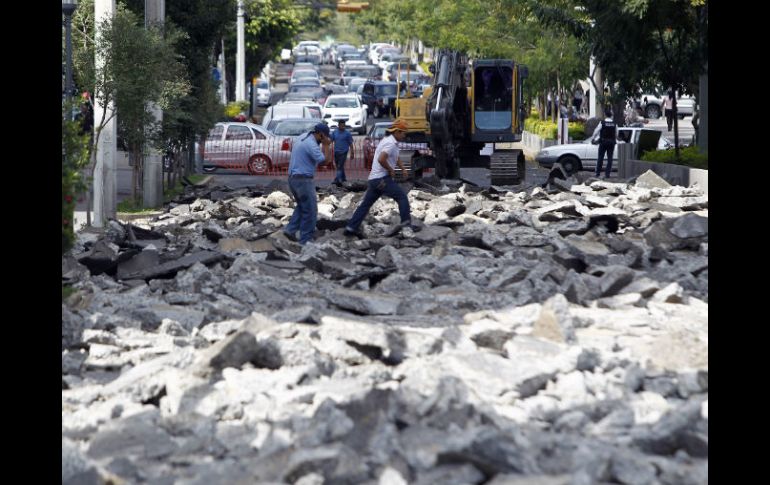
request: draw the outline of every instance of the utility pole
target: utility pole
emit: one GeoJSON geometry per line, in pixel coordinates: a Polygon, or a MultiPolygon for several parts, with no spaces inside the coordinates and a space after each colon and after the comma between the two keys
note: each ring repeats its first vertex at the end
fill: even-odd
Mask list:
{"type": "MultiPolygon", "coordinates": [[[[142,186],[143,202],[143,207],[160,207],[163,203],[163,187],[162,154],[158,150],[148,146],[144,157],[142,186]]],[[[165,17],[165,0],[145,0],[145,30],[152,24],[163,24],[165,17]]],[[[163,116],[163,112],[156,104],[152,103],[149,108],[157,122],[162,122],[163,116]]]]}
{"type": "Polygon", "coordinates": [[[237,47],[236,70],[236,95],[236,101],[242,101],[246,100],[245,85],[245,55],[244,10],[244,4],[243,0],[238,0],[237,21],[237,47]]]}
{"type": "MultiPolygon", "coordinates": [[[[109,119],[100,132],[99,145],[96,149],[96,156],[93,185],[94,195],[94,217],[93,226],[99,228],[104,227],[106,220],[116,216],[117,195],[116,191],[117,181],[115,156],[117,149],[117,118],[113,114],[115,109],[113,101],[105,106],[99,96],[94,96],[94,120],[109,119]]],[[[96,38],[101,36],[99,24],[105,17],[113,18],[115,14],[115,0],[94,0],[94,14],[96,29],[96,38]]],[[[97,49],[95,57],[96,71],[100,72],[104,67],[105,60],[100,56],[97,49]]]]}

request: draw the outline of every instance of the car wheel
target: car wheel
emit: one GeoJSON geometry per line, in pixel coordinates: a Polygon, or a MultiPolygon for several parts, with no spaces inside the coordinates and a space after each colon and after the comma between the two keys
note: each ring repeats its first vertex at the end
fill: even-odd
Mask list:
{"type": "Polygon", "coordinates": [[[253,155],[249,160],[247,167],[249,174],[254,175],[264,175],[270,170],[271,166],[271,161],[267,156],[263,155],[253,155]]]}
{"type": "Polygon", "coordinates": [[[661,110],[659,106],[653,104],[649,104],[645,109],[645,114],[647,118],[656,119],[660,118],[661,116],[661,110]]]}
{"type": "Polygon", "coordinates": [[[686,115],[684,114],[678,114],[678,118],[679,120],[683,120],[684,119],[686,115]]]}
{"type": "Polygon", "coordinates": [[[374,118],[381,118],[382,113],[378,105],[375,105],[373,113],[374,118]]]}
{"type": "Polygon", "coordinates": [[[564,170],[568,174],[566,175],[571,175],[577,172],[579,168],[580,164],[579,160],[572,156],[566,156],[558,160],[564,170]]]}

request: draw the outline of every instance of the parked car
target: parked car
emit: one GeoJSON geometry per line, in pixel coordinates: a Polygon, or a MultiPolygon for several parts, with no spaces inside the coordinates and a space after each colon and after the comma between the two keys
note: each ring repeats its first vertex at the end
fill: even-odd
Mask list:
{"type": "Polygon", "coordinates": [[[282,65],[283,64],[287,64],[291,62],[291,50],[289,49],[282,49],[280,56],[282,65]]]}
{"type": "MultiPolygon", "coordinates": [[[[666,92],[656,90],[649,93],[639,95],[639,107],[641,108],[643,115],[647,118],[657,119],[664,115],[663,102],[663,98],[666,92]]],[[[677,96],[677,110],[678,118],[682,119],[687,116],[692,116],[694,113],[695,99],[688,95],[677,96]]]]}
{"type": "Polygon", "coordinates": [[[344,94],[342,95],[332,95],[327,98],[322,111],[324,121],[330,126],[337,126],[337,119],[346,119],[346,123],[349,129],[363,135],[366,131],[367,113],[368,115],[367,107],[361,103],[357,95],[353,94],[344,94]]]}
{"type": "Polygon", "coordinates": [[[255,101],[258,106],[268,106],[270,102],[271,94],[271,90],[269,84],[267,80],[261,79],[257,81],[256,88],[256,94],[255,101]]]}
{"type": "Polygon", "coordinates": [[[211,129],[204,143],[203,162],[204,171],[211,172],[219,168],[234,169],[242,169],[253,175],[265,174],[272,167],[289,163],[291,148],[291,138],[275,135],[261,126],[246,122],[219,122],[211,129]]]}
{"type": "Polygon", "coordinates": [[[320,121],[322,117],[321,114],[321,109],[311,105],[284,103],[268,107],[263,119],[261,127],[267,127],[270,122],[275,119],[296,118],[312,118],[320,121]]]}
{"type": "Polygon", "coordinates": [[[318,120],[313,118],[287,118],[283,119],[275,119],[269,122],[268,126],[266,128],[275,135],[288,136],[297,136],[312,130],[318,122],[318,120]]]}
{"type": "Polygon", "coordinates": [[[362,92],[362,101],[369,107],[369,111],[375,118],[379,118],[386,114],[390,114],[395,112],[395,101],[397,97],[398,86],[396,82],[380,81],[368,81],[363,85],[362,92]]]}
{"type": "MultiPolygon", "coordinates": [[[[363,156],[366,169],[371,169],[376,148],[378,144],[386,134],[385,130],[393,124],[390,120],[386,122],[377,122],[372,125],[363,141],[363,156]]],[[[422,154],[426,154],[430,153],[428,145],[424,143],[398,142],[399,150],[407,150],[411,152],[416,150],[422,154]]]]}
{"type": "MultiPolygon", "coordinates": [[[[568,174],[583,170],[594,171],[598,158],[598,145],[591,144],[591,137],[588,138],[580,142],[547,147],[537,153],[535,159],[541,167],[551,169],[554,163],[560,163],[568,174]]],[[[662,132],[652,129],[633,127],[618,127],[617,132],[617,138],[618,144],[627,143],[638,143],[641,151],[650,148],[664,150],[670,146],[670,142],[661,136],[662,132]]],[[[613,171],[617,171],[617,144],[613,160],[613,171]]]]}

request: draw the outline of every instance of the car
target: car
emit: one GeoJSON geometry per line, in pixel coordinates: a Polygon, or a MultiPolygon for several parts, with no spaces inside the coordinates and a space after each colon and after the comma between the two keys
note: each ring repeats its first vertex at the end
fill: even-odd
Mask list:
{"type": "Polygon", "coordinates": [[[269,84],[267,80],[261,79],[257,81],[256,88],[256,94],[255,101],[258,106],[268,106],[270,102],[271,94],[271,90],[269,84]]]}
{"type": "Polygon", "coordinates": [[[325,102],[328,92],[319,86],[299,85],[295,85],[290,88],[289,92],[285,95],[283,100],[309,99],[321,105],[325,102]]]}
{"type": "MultiPolygon", "coordinates": [[[[547,147],[537,153],[535,159],[541,167],[550,169],[557,162],[561,164],[565,171],[569,174],[582,170],[595,171],[598,155],[598,145],[591,144],[591,137],[579,142],[547,147]]],[[[671,144],[668,140],[661,136],[662,132],[652,129],[633,127],[618,127],[617,132],[618,143],[639,143],[644,132],[643,144],[651,144],[661,150],[668,149],[671,144]],[[653,142],[647,137],[658,138],[653,142]]],[[[617,171],[617,165],[615,161],[617,157],[617,144],[613,160],[613,171],[617,171]]]]}
{"type": "Polygon", "coordinates": [[[266,128],[275,135],[288,136],[298,136],[312,130],[318,122],[318,120],[313,118],[284,118],[284,119],[271,120],[266,128]]]}
{"type": "Polygon", "coordinates": [[[344,94],[342,95],[332,95],[327,98],[322,111],[324,121],[330,126],[337,126],[337,119],[342,118],[347,120],[346,123],[351,130],[357,132],[362,135],[366,133],[366,126],[368,110],[366,106],[362,104],[357,95],[353,94],[344,94]]]}
{"type": "Polygon", "coordinates": [[[340,69],[340,62],[342,61],[344,54],[349,53],[357,52],[357,50],[354,46],[347,44],[342,44],[336,47],[338,48],[333,52],[333,60],[336,67],[340,69]]]}
{"type": "Polygon", "coordinates": [[[301,83],[307,80],[311,82],[316,81],[320,86],[320,77],[316,71],[312,70],[295,70],[292,75],[289,81],[289,87],[296,83],[301,83]]]}
{"type": "Polygon", "coordinates": [[[348,83],[348,93],[354,93],[358,94],[359,87],[363,86],[367,81],[367,79],[362,77],[355,77],[350,79],[348,83]]]}
{"type": "MultiPolygon", "coordinates": [[[[390,127],[393,122],[389,121],[385,122],[377,122],[372,125],[364,139],[362,145],[363,149],[364,165],[367,170],[371,169],[377,145],[386,134],[386,129],[390,127]]],[[[399,142],[398,145],[400,150],[416,151],[422,154],[427,154],[431,151],[426,143],[421,143],[399,142]]]]}
{"type": "Polygon", "coordinates": [[[320,74],[320,66],[311,63],[305,62],[298,62],[294,64],[294,66],[292,72],[300,70],[312,70],[320,74]]]}
{"type": "Polygon", "coordinates": [[[290,159],[291,147],[291,137],[276,136],[263,127],[252,123],[244,122],[219,122],[209,132],[204,142],[203,157],[203,169],[207,172],[212,172],[220,168],[231,169],[242,169],[253,175],[265,174],[273,167],[287,165],[290,159]]]}
{"type": "Polygon", "coordinates": [[[281,62],[282,64],[286,64],[290,63],[291,59],[291,50],[289,49],[285,49],[285,48],[281,50],[280,56],[281,62]]]}
{"type": "Polygon", "coordinates": [[[396,59],[400,59],[406,56],[401,53],[400,49],[384,49],[379,61],[378,66],[384,70],[389,62],[393,62],[396,59]]]}
{"type": "MultiPolygon", "coordinates": [[[[642,111],[643,115],[647,118],[657,119],[664,115],[663,102],[663,98],[666,92],[662,90],[655,90],[651,92],[639,95],[639,100],[638,104],[642,111]]],[[[687,95],[677,96],[677,110],[678,118],[682,119],[687,116],[691,116],[694,114],[695,100],[693,97],[687,95]]]]}
{"type": "Polygon", "coordinates": [[[394,113],[395,109],[395,102],[398,92],[398,85],[396,82],[380,81],[368,81],[363,85],[361,94],[363,103],[369,107],[369,111],[375,118],[379,118],[386,114],[394,113]]]}
{"type": "Polygon", "coordinates": [[[375,80],[381,79],[381,73],[380,69],[376,66],[370,65],[356,65],[352,66],[347,66],[344,70],[344,75],[348,76],[359,77],[375,80]]]}
{"type": "Polygon", "coordinates": [[[272,120],[276,119],[293,118],[313,118],[320,121],[322,117],[320,108],[313,105],[285,103],[268,107],[264,116],[261,126],[266,128],[272,120]]]}

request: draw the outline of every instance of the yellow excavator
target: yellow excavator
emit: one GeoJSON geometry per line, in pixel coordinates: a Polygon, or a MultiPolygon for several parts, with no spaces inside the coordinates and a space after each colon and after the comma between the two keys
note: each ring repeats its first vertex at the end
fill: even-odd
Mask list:
{"type": "Polygon", "coordinates": [[[490,169],[491,185],[515,185],[525,180],[525,159],[522,150],[506,148],[497,145],[521,141],[524,117],[522,84],[528,73],[527,68],[510,59],[481,59],[469,61],[464,54],[451,50],[440,50],[430,70],[434,75],[431,87],[421,98],[408,97],[397,100],[397,115],[406,120],[409,128],[406,141],[427,143],[433,155],[420,154],[416,149],[412,154],[402,153],[402,159],[408,157],[413,175],[419,178],[425,168],[434,168],[438,178],[459,178],[459,167],[481,167],[490,169]],[[480,155],[481,151],[488,142],[495,145],[492,155],[480,155]]]}

